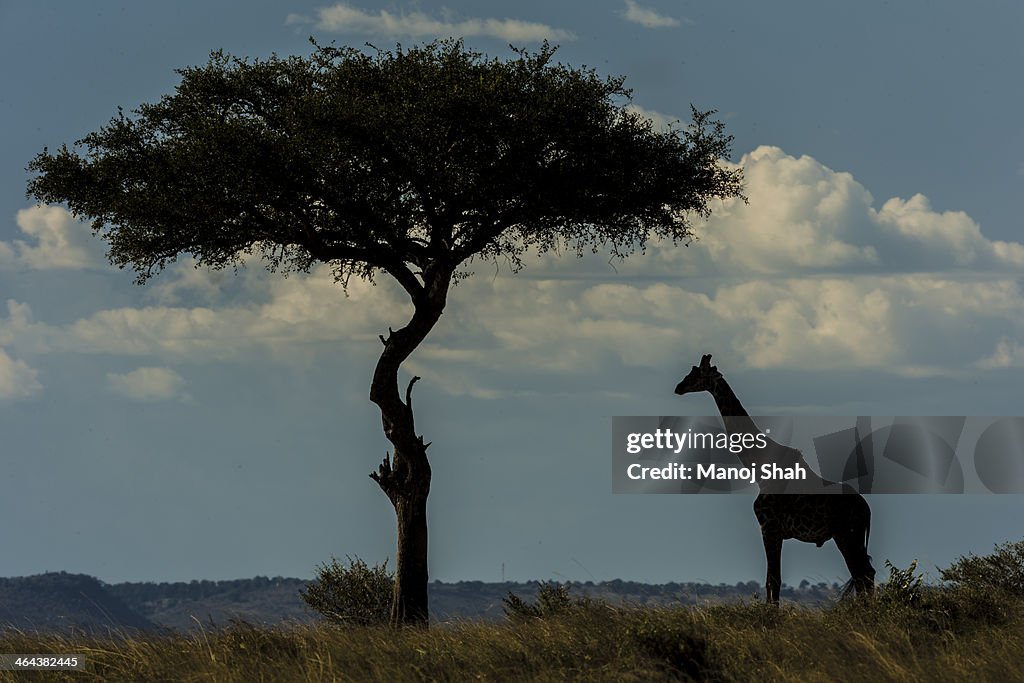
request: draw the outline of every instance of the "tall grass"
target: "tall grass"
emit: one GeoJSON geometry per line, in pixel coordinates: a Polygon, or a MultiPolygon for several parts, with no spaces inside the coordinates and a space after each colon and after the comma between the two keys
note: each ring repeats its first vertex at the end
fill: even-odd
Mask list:
{"type": "Polygon", "coordinates": [[[888,603],[881,599],[854,599],[827,609],[775,608],[757,603],[689,608],[616,607],[592,601],[554,616],[517,619],[502,623],[449,623],[423,629],[392,630],[386,627],[312,625],[264,628],[237,622],[224,629],[135,637],[59,636],[9,632],[0,637],[0,651],[23,653],[74,653],[86,656],[89,671],[37,674],[0,672],[0,680],[147,681],[474,681],[654,681],[685,680],[742,681],[901,681],[1024,680],[1020,653],[1024,651],[1024,602],[1002,602],[997,610],[968,608],[957,595],[929,596],[915,606],[888,603]]]}
{"type": "Polygon", "coordinates": [[[88,672],[0,672],[0,681],[47,680],[90,681],[468,681],[869,681],[1024,681],[1024,570],[1024,543],[997,547],[993,559],[964,557],[943,573],[946,587],[924,586],[914,564],[903,570],[889,564],[890,578],[873,596],[852,598],[824,608],[773,607],[757,602],[699,607],[616,606],[595,599],[571,600],[563,588],[550,585],[534,604],[518,599],[505,600],[509,618],[503,623],[462,622],[437,624],[428,630],[345,623],[264,628],[238,622],[219,630],[200,629],[190,634],[82,636],[43,635],[12,631],[0,634],[0,653],[83,654],[88,661],[88,672]]]}

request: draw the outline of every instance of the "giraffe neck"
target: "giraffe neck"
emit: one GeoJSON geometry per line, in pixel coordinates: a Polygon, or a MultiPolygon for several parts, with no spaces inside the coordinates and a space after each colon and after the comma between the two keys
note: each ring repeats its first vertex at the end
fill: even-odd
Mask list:
{"type": "MultiPolygon", "coordinates": [[[[758,434],[760,430],[743,406],[725,379],[720,376],[712,384],[710,391],[723,420],[727,433],[758,434]]],[[[779,444],[771,438],[767,438],[771,455],[771,460],[780,465],[788,465],[799,464],[807,469],[810,482],[822,482],[821,477],[811,468],[798,450],[779,444]]],[[[760,464],[758,456],[764,457],[765,453],[759,449],[748,449],[735,454],[746,467],[756,467],[760,464]]],[[[770,485],[767,491],[765,485],[759,482],[762,492],[771,492],[770,485]]]]}
{"type": "Polygon", "coordinates": [[[710,392],[722,417],[728,433],[756,433],[760,431],[739,400],[725,379],[720,376],[712,385],[710,392]]]}

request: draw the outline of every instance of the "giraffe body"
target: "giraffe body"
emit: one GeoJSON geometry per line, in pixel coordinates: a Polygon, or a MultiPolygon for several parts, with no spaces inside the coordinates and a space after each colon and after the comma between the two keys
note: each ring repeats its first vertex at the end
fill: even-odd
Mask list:
{"type": "MultiPolygon", "coordinates": [[[[843,492],[827,494],[773,493],[771,482],[761,486],[761,492],[754,501],[754,512],[760,526],[767,560],[766,589],[768,603],[778,604],[781,585],[781,552],[784,539],[794,539],[815,544],[819,547],[834,539],[851,573],[851,587],[859,593],[872,592],[875,572],[867,551],[871,514],[867,501],[850,487],[823,480],[814,472],[813,477],[810,490],[822,491],[822,487],[839,487],[843,492]]],[[[704,391],[711,392],[729,433],[758,433],[757,428],[717,368],[710,364],[711,356],[706,355],[677,386],[675,394],[683,394],[704,391]]],[[[775,457],[806,465],[800,451],[772,442],[775,457]]],[[[747,466],[755,463],[749,453],[740,453],[739,457],[747,466]]]]}

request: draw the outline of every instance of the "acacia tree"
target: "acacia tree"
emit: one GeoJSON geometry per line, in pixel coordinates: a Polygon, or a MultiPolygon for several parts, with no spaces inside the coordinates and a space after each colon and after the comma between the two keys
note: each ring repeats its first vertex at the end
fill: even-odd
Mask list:
{"type": "Polygon", "coordinates": [[[461,40],[448,40],[391,52],[316,46],[310,56],[247,61],[214,51],[206,65],[179,70],[180,81],[172,94],[116,117],[69,148],[42,152],[30,162],[28,196],[44,203],[65,202],[74,215],[91,219],[93,230],[108,242],[110,263],[134,269],[140,284],[183,253],[214,269],[236,264],[247,255],[261,255],[270,271],[308,271],[315,262],[329,263],[339,284],[387,273],[408,293],[415,311],[405,325],[381,337],[383,349],[372,377],[370,400],[380,408],[385,435],[394,448],[371,475],[395,507],[398,531],[393,624],[427,622],[427,504],[431,475],[424,439],[415,432],[411,396],[414,376],[401,397],[398,370],[442,316],[450,289],[473,259],[504,259],[517,271],[527,249],[543,252],[564,245],[578,253],[605,248],[619,258],[642,249],[653,236],[679,241],[692,238],[690,216],[708,216],[710,199],[741,196],[741,171],[721,166],[732,139],[710,113],[695,110],[687,128],[655,132],[649,120],[624,107],[631,97],[622,77],[601,78],[592,70],[553,62],[554,48],[545,43],[537,54],[513,48],[515,57],[502,61],[465,48],[461,40]]]}

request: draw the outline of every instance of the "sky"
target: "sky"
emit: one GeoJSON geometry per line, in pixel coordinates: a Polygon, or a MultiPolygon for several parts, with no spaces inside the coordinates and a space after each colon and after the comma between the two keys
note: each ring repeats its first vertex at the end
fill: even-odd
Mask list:
{"type": "MultiPolygon", "coordinates": [[[[39,206],[25,197],[28,161],[43,149],[75,141],[116,115],[173,90],[176,69],[204,63],[212,49],[250,57],[310,53],[309,36],[324,44],[394,47],[455,35],[489,56],[513,57],[509,43],[535,50],[545,38],[558,45],[558,61],[625,77],[635,107],[661,127],[698,109],[714,109],[735,139],[730,163],[744,167],[747,202],[719,202],[688,248],[659,244],[621,264],[597,257],[531,256],[518,275],[485,262],[453,290],[443,319],[405,367],[423,379],[415,388],[417,426],[431,445],[430,576],[436,580],[763,581],[765,560],[749,496],[612,495],[610,420],[615,415],[715,415],[708,395],[674,396],[673,386],[708,352],[752,415],[1023,415],[1024,366],[1024,238],[1017,198],[1024,195],[1024,92],[1017,86],[1024,57],[1024,7],[1013,3],[925,1],[840,3],[632,0],[573,2],[255,2],[203,3],[5,2],[0,7],[0,174],[0,506],[3,577],[63,570],[117,582],[311,575],[330,556],[394,562],[395,524],[389,501],[368,476],[390,448],[367,390],[383,331],[403,325],[411,309],[396,285],[353,283],[346,297],[325,268],[285,279],[253,264],[236,273],[196,270],[187,257],[142,287],[106,262],[104,244],[62,206],[39,206]]],[[[885,559],[903,567],[916,558],[932,576],[959,556],[1021,538],[1022,496],[875,495],[870,550],[882,580],[885,559]]],[[[837,549],[789,541],[783,555],[783,581],[842,581],[848,577],[837,549]]]]}

